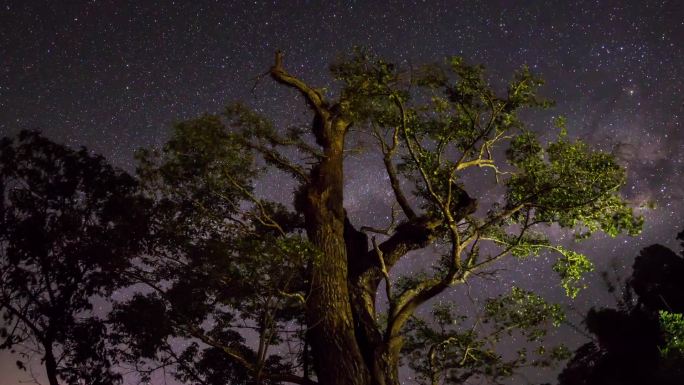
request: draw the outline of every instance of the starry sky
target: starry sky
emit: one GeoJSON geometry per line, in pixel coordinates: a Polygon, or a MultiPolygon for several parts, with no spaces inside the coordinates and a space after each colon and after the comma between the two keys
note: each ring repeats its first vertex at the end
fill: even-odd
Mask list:
{"type": "MultiPolygon", "coordinates": [[[[599,271],[613,268],[626,277],[639,248],[659,242],[678,250],[674,237],[684,226],[684,1],[290,1],[198,1],[120,1],[0,1],[0,136],[11,135],[25,128],[42,130],[47,137],[74,147],[84,145],[125,169],[134,170],[133,154],[136,148],[162,145],[168,136],[171,123],[209,112],[219,112],[227,104],[241,99],[283,126],[306,123],[311,117],[301,100],[267,79],[255,84],[255,78],[271,66],[275,49],[284,50],[288,70],[320,88],[330,84],[328,63],[359,44],[401,65],[439,61],[450,54],[462,56],[472,63],[484,63],[492,82],[503,81],[524,63],[547,81],[541,93],[556,101],[556,108],[526,115],[527,124],[542,132],[555,116],[566,115],[571,136],[583,138],[597,148],[614,153],[629,170],[624,195],[637,206],[654,201],[655,208],[642,211],[647,221],[642,236],[610,238],[601,235],[573,247],[591,256],[599,271]]],[[[355,223],[381,226],[387,223],[388,187],[377,157],[362,154],[350,157],[347,164],[346,208],[355,223]]],[[[549,262],[543,258],[532,264],[508,263],[500,282],[475,282],[472,287],[482,299],[514,284],[539,291],[550,300],[566,301],[555,284],[537,278],[549,272],[549,262]]],[[[591,307],[613,303],[596,274],[572,306],[579,315],[591,307]]],[[[15,385],[29,376],[14,370],[14,359],[0,352],[0,385],[15,385]]],[[[292,186],[284,179],[270,178],[257,187],[264,193],[280,194],[292,186]]],[[[423,265],[420,254],[399,265],[396,273],[408,273],[423,265]]],[[[560,331],[557,337],[578,345],[584,339],[570,329],[560,331]]],[[[458,288],[446,297],[457,299],[463,294],[458,288]]],[[[562,233],[552,234],[565,243],[562,233]]]]}

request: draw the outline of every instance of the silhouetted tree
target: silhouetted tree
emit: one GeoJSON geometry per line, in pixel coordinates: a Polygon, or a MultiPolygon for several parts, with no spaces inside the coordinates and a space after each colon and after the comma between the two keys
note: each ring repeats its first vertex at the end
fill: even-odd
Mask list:
{"type": "MultiPolygon", "coordinates": [[[[599,310],[591,309],[585,320],[587,329],[595,336],[595,340],[580,347],[559,377],[560,385],[609,385],[684,384],[684,357],[680,348],[668,351],[668,346],[677,344],[671,339],[682,336],[667,335],[669,327],[678,328],[677,332],[682,333],[681,325],[671,324],[671,314],[684,314],[684,249],[680,255],[666,247],[656,244],[644,248],[634,261],[632,277],[625,283],[624,296],[617,309],[604,308],[599,310]]],[[[684,242],[684,231],[677,236],[684,242]]]]}
{"type": "Polygon", "coordinates": [[[94,316],[91,298],[121,284],[113,272],[122,270],[139,247],[138,234],[145,234],[145,217],[136,194],[137,184],[134,178],[108,165],[102,157],[91,155],[84,149],[76,151],[52,142],[33,131],[23,131],[15,138],[5,138],[0,141],[0,308],[4,322],[0,330],[0,347],[20,354],[19,367],[24,368],[33,353],[38,353],[44,363],[50,385],[57,385],[60,377],[66,384],[111,384],[120,382],[120,375],[111,371],[111,362],[106,352],[106,327],[102,320],[94,316]]]}
{"type": "Polygon", "coordinates": [[[140,175],[149,197],[157,200],[152,235],[154,250],[129,273],[152,289],[116,306],[111,317],[129,360],[174,366],[180,379],[199,384],[266,383],[396,385],[402,355],[421,383],[459,383],[471,377],[506,378],[521,366],[544,365],[566,354],[558,348],[521,349],[514,358],[496,352],[500,339],[515,332],[538,344],[547,326],[561,321],[560,309],[532,293],[516,288],[510,294],[489,300],[481,318],[469,320],[458,307],[437,306],[431,319],[421,320],[415,312],[428,301],[480,274],[496,274],[490,269],[504,257],[519,258],[520,263],[534,263],[531,257],[548,250],[559,256],[554,268],[571,297],[582,287],[581,274],[593,266],[585,256],[557,245],[544,236],[545,225],[555,224],[584,238],[597,231],[634,234],[640,230],[641,220],[618,194],[626,175],[611,155],[591,150],[582,142],[569,139],[560,121],[557,138],[545,143],[518,118],[521,109],[550,105],[536,94],[541,81],[524,68],[516,74],[504,93],[496,93],[485,79],[482,67],[467,65],[461,58],[451,58],[443,65],[427,65],[409,72],[360,50],[330,67],[339,91],[336,100],[287,71],[280,52],[267,74],[277,83],[296,92],[312,110],[312,126],[285,129],[238,103],[224,112],[177,124],[169,142],[161,150],[141,152],[140,175]],[[400,211],[386,229],[354,225],[344,207],[344,161],[354,132],[373,137],[389,183],[386,187],[400,211]],[[254,192],[254,182],[274,167],[293,177],[292,207],[265,200],[254,192]],[[430,245],[440,257],[422,272],[398,279],[389,274],[400,259],[430,245]],[[492,206],[467,185],[468,176],[500,185],[492,206]],[[379,290],[387,296],[387,309],[375,308],[379,290]],[[171,343],[180,339],[186,340],[187,350],[171,343]]]}

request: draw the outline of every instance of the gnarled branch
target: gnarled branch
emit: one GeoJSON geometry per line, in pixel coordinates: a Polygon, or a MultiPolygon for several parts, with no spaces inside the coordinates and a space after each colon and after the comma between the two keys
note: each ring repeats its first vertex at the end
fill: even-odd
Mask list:
{"type": "Polygon", "coordinates": [[[271,76],[278,82],[294,88],[300,91],[306,99],[310,106],[321,116],[326,116],[329,114],[328,107],[322,96],[318,91],[311,87],[301,80],[287,72],[283,67],[283,53],[279,49],[275,54],[275,62],[270,71],[271,76]]]}

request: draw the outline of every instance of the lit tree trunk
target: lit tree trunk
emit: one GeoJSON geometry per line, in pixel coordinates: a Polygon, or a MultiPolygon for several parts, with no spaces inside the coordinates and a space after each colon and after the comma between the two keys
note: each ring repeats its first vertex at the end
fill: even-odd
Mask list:
{"type": "MultiPolygon", "coordinates": [[[[324,152],[320,160],[311,170],[308,180],[297,194],[296,205],[303,212],[308,239],[320,250],[321,254],[314,263],[311,274],[311,291],[306,304],[306,318],[309,329],[308,336],[320,385],[398,385],[398,353],[389,346],[399,347],[384,340],[375,322],[375,290],[380,279],[375,278],[358,280],[372,266],[377,267],[377,260],[368,251],[367,238],[348,223],[343,205],[343,164],[344,138],[350,122],[345,119],[342,103],[330,106],[317,91],[284,70],[282,63],[282,54],[278,52],[270,74],[278,82],[299,90],[315,113],[312,132],[324,152]]],[[[403,247],[391,246],[397,251],[403,251],[403,247]]]]}
{"type": "Polygon", "coordinates": [[[304,212],[307,233],[310,240],[320,250],[320,254],[313,264],[311,280],[311,293],[307,299],[306,314],[310,341],[314,359],[314,364],[320,384],[333,385],[366,385],[370,383],[370,375],[356,339],[348,282],[347,250],[344,235],[345,212],[343,206],[343,158],[344,136],[347,125],[344,121],[318,116],[315,120],[313,130],[324,151],[324,158],[312,169],[310,181],[301,193],[300,203],[304,212]]]}

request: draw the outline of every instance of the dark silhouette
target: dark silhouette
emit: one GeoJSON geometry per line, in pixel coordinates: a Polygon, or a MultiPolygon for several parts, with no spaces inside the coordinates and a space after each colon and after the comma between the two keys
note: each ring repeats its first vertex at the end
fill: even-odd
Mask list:
{"type": "MultiPolygon", "coordinates": [[[[662,348],[667,342],[658,311],[666,311],[676,313],[684,313],[684,249],[679,256],[667,247],[656,244],[644,248],[634,261],[632,276],[627,280],[624,289],[624,298],[617,309],[590,310],[585,320],[587,329],[595,336],[595,340],[580,347],[559,377],[560,385],[641,385],[654,384],[675,385],[684,383],[684,356],[675,354],[667,356],[662,353],[662,348]]],[[[678,239],[684,241],[684,231],[678,234],[678,239]]]]}
{"type": "Polygon", "coordinates": [[[109,289],[121,284],[114,272],[120,271],[128,265],[128,258],[138,250],[139,240],[135,234],[145,234],[145,217],[140,209],[142,201],[136,197],[137,182],[129,175],[108,165],[103,158],[89,154],[85,149],[76,151],[52,142],[33,131],[23,131],[15,138],[5,138],[0,141],[0,292],[0,311],[4,319],[0,332],[0,348],[11,350],[21,355],[17,365],[23,369],[34,352],[40,354],[50,385],[58,385],[58,378],[67,384],[107,385],[120,382],[120,375],[110,370],[112,365],[103,336],[107,334],[104,322],[93,315],[92,297],[97,294],[106,295],[109,289]]]}

